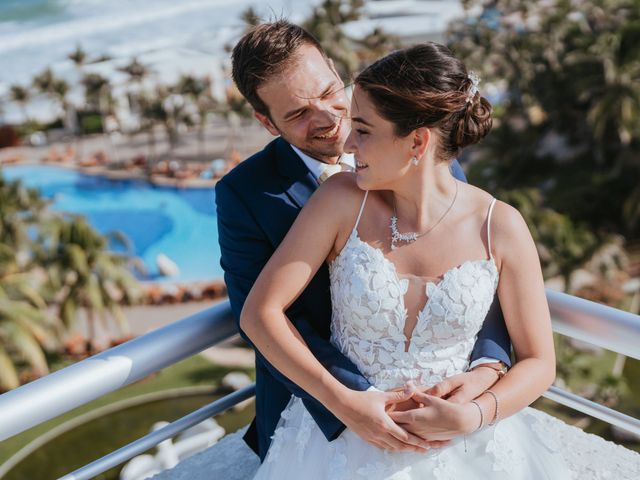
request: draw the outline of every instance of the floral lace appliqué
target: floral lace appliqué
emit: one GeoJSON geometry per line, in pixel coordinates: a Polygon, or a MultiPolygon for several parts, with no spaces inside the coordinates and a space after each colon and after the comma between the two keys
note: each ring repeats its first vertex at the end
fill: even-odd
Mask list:
{"type": "Polygon", "coordinates": [[[439,283],[426,283],[427,301],[417,316],[417,323],[409,342],[409,349],[405,351],[406,338],[403,331],[407,315],[404,300],[409,281],[399,278],[392,262],[384,257],[383,252],[361,240],[354,229],[342,251],[330,265],[332,305],[332,342],[353,361],[373,385],[380,389],[386,390],[397,387],[410,380],[426,385],[436,383],[451,375],[465,371],[475,340],[494,297],[498,281],[498,272],[493,259],[468,261],[447,271],[439,283]]]}

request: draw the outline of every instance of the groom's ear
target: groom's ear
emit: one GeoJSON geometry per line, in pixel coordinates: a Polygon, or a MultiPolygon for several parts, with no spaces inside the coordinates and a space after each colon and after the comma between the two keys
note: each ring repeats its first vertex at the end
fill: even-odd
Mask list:
{"type": "Polygon", "coordinates": [[[255,117],[271,134],[275,136],[279,136],[281,134],[277,128],[273,123],[269,116],[262,114],[258,112],[254,112],[255,117]]]}
{"type": "Polygon", "coordinates": [[[412,153],[415,157],[419,159],[424,156],[431,141],[431,132],[429,128],[425,127],[421,127],[413,131],[413,136],[412,153]]]}

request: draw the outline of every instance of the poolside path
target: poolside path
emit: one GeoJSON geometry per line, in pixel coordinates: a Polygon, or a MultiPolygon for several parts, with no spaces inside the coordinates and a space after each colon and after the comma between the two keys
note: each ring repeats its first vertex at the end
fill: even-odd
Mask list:
{"type": "MultiPolygon", "coordinates": [[[[144,305],[140,306],[126,307],[124,312],[128,319],[132,334],[137,336],[142,335],[210,307],[222,300],[203,301],[161,305],[157,306],[144,305]]],[[[252,349],[244,346],[239,336],[235,336],[230,339],[203,351],[199,354],[216,365],[229,367],[248,368],[253,368],[255,357],[252,349]]],[[[105,347],[109,337],[116,338],[121,334],[110,321],[107,331],[101,323],[97,325],[96,337],[98,346],[105,347]]],[[[77,330],[82,336],[87,334],[86,316],[79,312],[77,330]]]]}

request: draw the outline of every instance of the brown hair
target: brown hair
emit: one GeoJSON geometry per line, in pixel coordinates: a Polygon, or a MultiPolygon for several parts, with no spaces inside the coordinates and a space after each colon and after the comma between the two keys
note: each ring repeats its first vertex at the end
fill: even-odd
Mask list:
{"type": "Polygon", "coordinates": [[[282,20],[271,23],[265,23],[256,26],[243,36],[233,49],[232,54],[232,77],[238,89],[251,105],[256,112],[269,116],[269,109],[259,96],[256,90],[268,79],[283,72],[295,59],[295,55],[300,46],[309,45],[316,47],[327,60],[326,54],[319,43],[311,34],[299,26],[282,20]]]}
{"type": "Polygon", "coordinates": [[[445,161],[457,156],[462,148],[480,141],[490,130],[492,125],[491,104],[477,92],[471,96],[473,86],[465,65],[451,53],[447,47],[433,42],[429,42],[391,53],[374,63],[357,76],[355,84],[368,93],[381,116],[394,124],[396,136],[404,137],[419,127],[435,127],[439,129],[440,157],[445,161]]]}

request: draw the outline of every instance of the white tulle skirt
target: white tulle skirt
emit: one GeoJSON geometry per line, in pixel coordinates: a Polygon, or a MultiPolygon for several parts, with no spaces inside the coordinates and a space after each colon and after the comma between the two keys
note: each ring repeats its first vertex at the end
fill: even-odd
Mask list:
{"type": "Polygon", "coordinates": [[[466,437],[466,447],[463,439],[457,439],[445,448],[431,450],[424,454],[388,452],[368,444],[350,430],[344,431],[337,440],[328,442],[300,400],[293,397],[280,420],[267,456],[257,473],[255,479],[285,480],[290,479],[321,480],[409,480],[413,479],[464,480],[541,480],[640,479],[640,455],[597,436],[586,433],[538,410],[528,408],[498,423],[466,437]]]}

